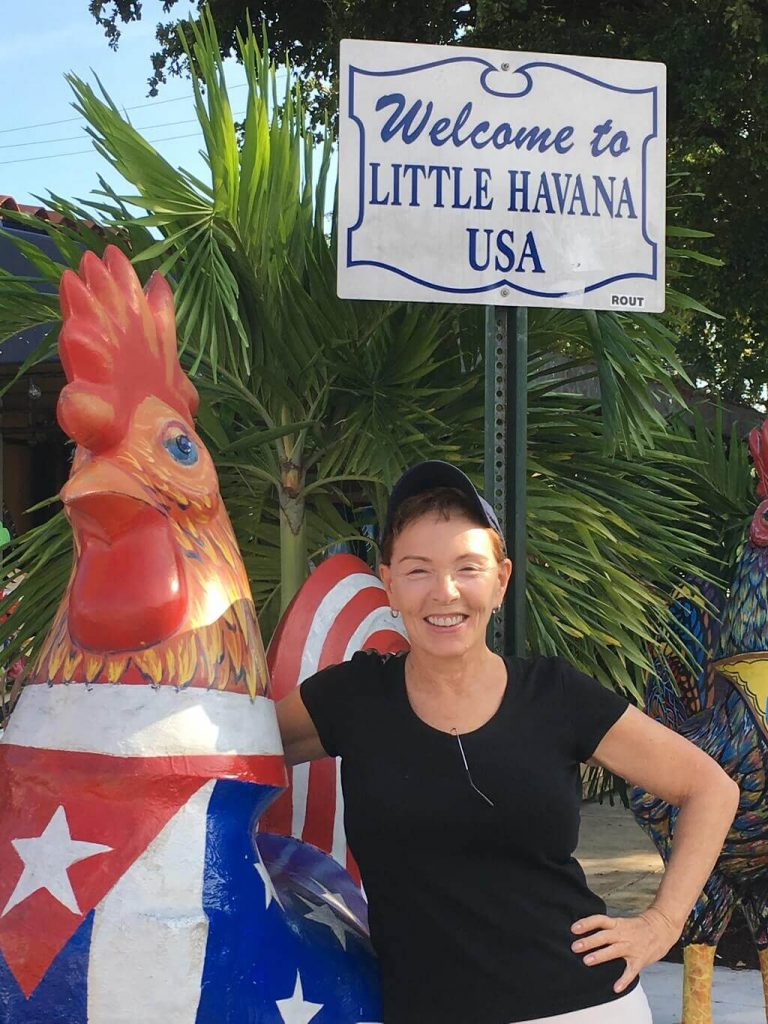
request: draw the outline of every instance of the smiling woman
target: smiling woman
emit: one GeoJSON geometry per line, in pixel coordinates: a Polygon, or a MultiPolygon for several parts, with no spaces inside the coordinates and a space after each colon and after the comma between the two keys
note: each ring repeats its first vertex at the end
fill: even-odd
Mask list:
{"type": "Polygon", "coordinates": [[[650,1024],[650,1009],[637,979],[640,969],[662,956],[674,943],[716,857],[736,808],[737,790],[712,759],[558,657],[501,658],[486,646],[488,620],[501,603],[512,571],[496,515],[463,473],[445,462],[425,462],[409,469],[392,489],[383,537],[381,574],[393,614],[401,614],[412,646],[407,656],[382,656],[370,651],[317,673],[277,706],[288,763],[340,755],[347,839],[358,863],[368,898],[371,937],[380,961],[385,1024],[650,1024]],[[589,759],[603,765],[680,806],[674,853],[654,904],[636,918],[609,918],[573,856],[579,830],[580,764],[589,759]]]}
{"type": "MultiPolygon", "coordinates": [[[[491,613],[500,606],[511,571],[511,562],[506,558],[501,534],[481,520],[467,497],[455,488],[441,487],[408,497],[398,506],[387,534],[382,554],[381,576],[393,609],[401,613],[414,652],[413,663],[424,655],[461,654],[485,644],[485,629],[491,613]]],[[[453,722],[457,728],[464,723],[453,722]]]]}

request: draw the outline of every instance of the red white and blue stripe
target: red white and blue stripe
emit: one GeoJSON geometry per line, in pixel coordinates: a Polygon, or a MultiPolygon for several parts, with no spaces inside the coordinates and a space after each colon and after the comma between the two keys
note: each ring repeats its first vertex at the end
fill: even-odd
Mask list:
{"type": "MultiPolygon", "coordinates": [[[[299,591],[283,616],[267,652],[270,675],[270,694],[278,701],[309,676],[323,668],[350,659],[358,650],[371,649],[386,653],[408,650],[409,644],[401,620],[393,618],[383,586],[365,562],[353,555],[339,554],[321,562],[299,591]]],[[[260,827],[268,831],[301,839],[330,854],[359,881],[359,872],[347,845],[343,821],[343,803],[339,760],[325,758],[289,769],[289,787],[266,812],[260,827]]]]}

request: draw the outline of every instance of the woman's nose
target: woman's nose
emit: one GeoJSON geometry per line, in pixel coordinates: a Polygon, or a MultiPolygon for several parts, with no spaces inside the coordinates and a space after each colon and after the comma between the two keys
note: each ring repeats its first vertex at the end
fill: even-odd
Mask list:
{"type": "Polygon", "coordinates": [[[454,577],[451,573],[437,575],[435,583],[435,593],[439,598],[452,600],[459,596],[459,589],[456,581],[454,577]]]}

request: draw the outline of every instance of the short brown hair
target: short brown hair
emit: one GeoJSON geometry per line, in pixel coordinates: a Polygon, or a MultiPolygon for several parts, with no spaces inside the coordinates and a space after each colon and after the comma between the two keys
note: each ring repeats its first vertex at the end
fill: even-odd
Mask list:
{"type": "Polygon", "coordinates": [[[497,531],[488,526],[470,500],[462,491],[451,487],[439,487],[419,493],[402,501],[395,513],[390,530],[382,540],[381,551],[381,562],[386,565],[390,565],[395,539],[409,524],[427,515],[434,515],[447,521],[457,514],[467,519],[475,525],[485,529],[491,534],[493,554],[497,562],[503,561],[506,556],[503,540],[497,531]]]}

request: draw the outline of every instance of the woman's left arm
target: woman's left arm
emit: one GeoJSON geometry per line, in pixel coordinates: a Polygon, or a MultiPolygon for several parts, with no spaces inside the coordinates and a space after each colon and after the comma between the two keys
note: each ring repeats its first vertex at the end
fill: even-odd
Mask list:
{"type": "Polygon", "coordinates": [[[591,965],[614,959],[626,958],[627,968],[614,987],[616,992],[622,991],[643,968],[659,959],[674,945],[715,864],[738,807],[739,788],[710,756],[682,737],[652,719],[631,706],[602,738],[591,760],[680,809],[676,821],[672,850],[657,895],[649,908],[636,917],[618,918],[597,915],[576,921],[571,929],[578,936],[571,947],[591,965]]]}

